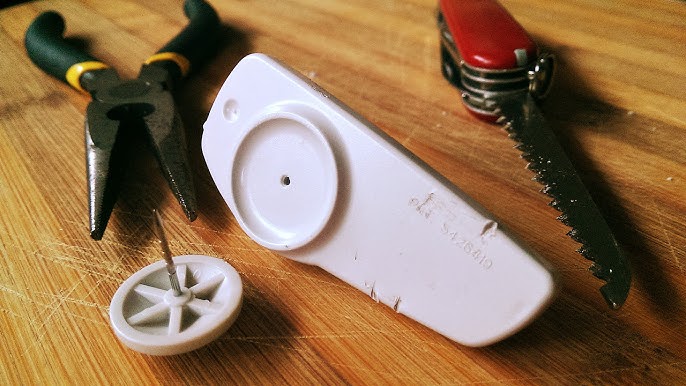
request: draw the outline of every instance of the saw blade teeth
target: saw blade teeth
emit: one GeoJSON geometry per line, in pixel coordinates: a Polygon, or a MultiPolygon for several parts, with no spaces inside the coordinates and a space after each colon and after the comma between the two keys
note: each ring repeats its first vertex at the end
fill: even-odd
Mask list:
{"type": "Polygon", "coordinates": [[[610,274],[611,272],[607,270],[602,266],[596,263],[593,263],[589,269],[592,273],[593,275],[602,280],[607,281],[610,279],[610,274]]]}
{"type": "Polygon", "coordinates": [[[531,178],[545,185],[545,181],[542,172],[544,171],[542,166],[538,160],[537,156],[527,153],[522,153],[521,158],[527,161],[526,169],[533,171],[536,174],[531,178]]]}
{"type": "Polygon", "coordinates": [[[519,156],[529,162],[527,166],[530,170],[532,165],[537,166],[538,166],[537,160],[536,156],[528,152],[525,151],[519,156]]]}
{"type": "Polygon", "coordinates": [[[521,140],[521,134],[516,130],[514,128],[510,122],[509,122],[502,126],[503,128],[507,133],[509,138],[517,142],[524,142],[522,141],[521,140]]]}
{"type": "Polygon", "coordinates": [[[561,213],[557,218],[557,220],[568,226],[570,226],[570,220],[568,214],[564,213],[561,213]]]}
{"type": "Polygon", "coordinates": [[[555,199],[559,196],[559,190],[558,186],[554,185],[544,185],[544,186],[541,190],[541,192],[555,199]]]}
{"type": "Polygon", "coordinates": [[[540,174],[536,174],[533,178],[532,176],[532,180],[541,184],[544,184],[545,186],[545,180],[540,174]]]}
{"type": "Polygon", "coordinates": [[[569,237],[580,244],[578,251],[584,258],[590,261],[593,275],[607,282],[600,291],[612,309],[617,308],[625,301],[629,291],[631,278],[628,261],[623,255],[606,222],[580,178],[573,164],[567,157],[553,130],[548,126],[535,101],[531,94],[523,97],[515,96],[503,98],[497,102],[502,110],[498,112],[509,119],[505,127],[509,137],[514,140],[513,147],[520,151],[521,158],[527,161],[527,168],[533,172],[532,179],[542,185],[538,188],[551,199],[548,205],[558,211],[558,220],[567,227],[569,237]]]}
{"type": "Polygon", "coordinates": [[[583,243],[584,241],[580,233],[577,229],[573,228],[566,234],[574,240],[580,243],[583,243]]]}
{"type": "Polygon", "coordinates": [[[582,245],[581,247],[577,249],[577,252],[583,256],[587,259],[593,261],[595,261],[595,259],[594,255],[590,249],[585,245],[582,245]]]}
{"type": "Polygon", "coordinates": [[[543,183],[544,187],[540,191],[545,194],[554,199],[558,199],[560,196],[560,186],[553,182],[549,182],[551,183],[543,183]]]}
{"type": "Polygon", "coordinates": [[[532,177],[532,180],[544,185],[545,185],[545,181],[544,179],[540,177],[540,170],[541,172],[540,166],[538,163],[527,160],[528,162],[526,167],[527,169],[536,173],[534,177],[532,177]]]}

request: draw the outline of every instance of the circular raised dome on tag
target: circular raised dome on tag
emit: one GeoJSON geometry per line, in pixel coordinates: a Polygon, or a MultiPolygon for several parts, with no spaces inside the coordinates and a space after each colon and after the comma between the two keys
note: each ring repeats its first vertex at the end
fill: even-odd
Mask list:
{"type": "Polygon", "coordinates": [[[185,255],[173,257],[182,293],[176,297],[171,287],[165,261],[159,261],[143,268],[124,281],[114,295],[110,305],[110,323],[119,340],[133,350],[152,355],[174,355],[194,350],[211,342],[228,330],[240,313],[242,302],[242,282],[238,273],[231,265],[220,259],[202,255],[185,255]]]}
{"type": "Polygon", "coordinates": [[[237,146],[232,164],[232,192],[235,205],[235,215],[243,228],[253,240],[272,250],[286,250],[298,248],[310,242],[324,229],[334,209],[338,186],[338,176],[335,159],[331,146],[319,128],[302,114],[286,111],[267,114],[244,135],[237,146]]]}

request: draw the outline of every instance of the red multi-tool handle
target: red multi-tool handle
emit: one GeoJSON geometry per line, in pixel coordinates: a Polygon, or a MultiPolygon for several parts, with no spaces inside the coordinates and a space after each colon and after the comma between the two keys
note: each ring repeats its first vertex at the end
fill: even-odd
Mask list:
{"type": "Polygon", "coordinates": [[[440,0],[441,11],[455,42],[456,47],[465,63],[473,67],[491,70],[509,69],[523,66],[521,55],[519,61],[515,50],[525,50],[527,62],[535,59],[537,54],[537,46],[523,28],[497,0],[440,0]]]}

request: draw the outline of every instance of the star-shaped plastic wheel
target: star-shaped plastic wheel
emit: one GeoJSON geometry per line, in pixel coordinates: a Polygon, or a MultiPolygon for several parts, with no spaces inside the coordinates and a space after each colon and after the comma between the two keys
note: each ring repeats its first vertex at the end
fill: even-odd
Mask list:
{"type": "Polygon", "coordinates": [[[164,261],[159,261],[144,268],[134,274],[122,284],[113,297],[110,307],[110,322],[117,336],[127,347],[140,352],[153,355],[174,355],[194,350],[207,344],[223,334],[233,323],[240,311],[242,300],[242,283],[240,277],[234,268],[223,260],[203,255],[174,256],[178,280],[181,286],[181,293],[177,297],[171,288],[168,272],[164,261]]]}

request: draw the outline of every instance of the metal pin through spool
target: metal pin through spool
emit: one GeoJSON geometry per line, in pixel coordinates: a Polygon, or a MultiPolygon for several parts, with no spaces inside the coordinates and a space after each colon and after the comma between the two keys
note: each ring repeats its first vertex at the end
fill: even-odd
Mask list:
{"type": "Polygon", "coordinates": [[[165,261],[171,286],[174,296],[181,296],[182,292],[176,271],[176,266],[175,266],[163,227],[163,221],[159,213],[156,209],[153,209],[153,213],[155,220],[157,237],[158,237],[161,248],[163,252],[163,257],[165,261]]]}

